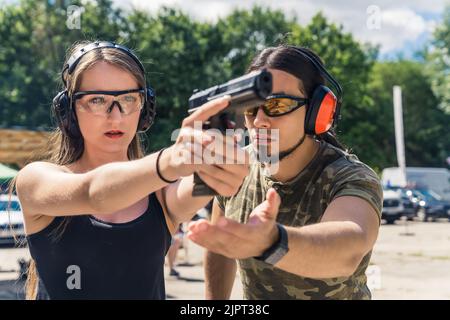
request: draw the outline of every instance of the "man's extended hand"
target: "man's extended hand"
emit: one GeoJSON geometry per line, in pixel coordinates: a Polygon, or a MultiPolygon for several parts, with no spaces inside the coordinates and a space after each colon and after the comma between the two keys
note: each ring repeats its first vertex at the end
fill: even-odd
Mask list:
{"type": "Polygon", "coordinates": [[[261,255],[267,249],[279,238],[278,229],[276,226],[276,219],[281,200],[275,189],[271,188],[266,195],[266,200],[255,208],[250,215],[248,222],[244,224],[222,217],[218,219],[216,224],[212,224],[205,220],[196,221],[189,224],[187,237],[194,242],[210,251],[220,254],[229,258],[242,259],[261,255]]]}

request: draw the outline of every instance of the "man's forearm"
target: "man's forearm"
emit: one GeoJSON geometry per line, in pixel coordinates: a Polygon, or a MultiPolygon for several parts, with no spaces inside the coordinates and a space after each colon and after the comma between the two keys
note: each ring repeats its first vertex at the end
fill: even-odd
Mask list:
{"type": "Polygon", "coordinates": [[[329,278],[345,276],[350,276],[355,270],[366,253],[364,238],[365,236],[354,222],[341,221],[335,222],[324,222],[299,228],[287,227],[289,242],[289,251],[275,266],[285,271],[293,273],[304,277],[315,278],[329,278]]]}
{"type": "Polygon", "coordinates": [[[236,269],[237,269],[235,260],[227,258],[221,255],[206,251],[205,254],[205,298],[211,300],[222,300],[229,299],[231,294],[236,275],[236,269]]]}

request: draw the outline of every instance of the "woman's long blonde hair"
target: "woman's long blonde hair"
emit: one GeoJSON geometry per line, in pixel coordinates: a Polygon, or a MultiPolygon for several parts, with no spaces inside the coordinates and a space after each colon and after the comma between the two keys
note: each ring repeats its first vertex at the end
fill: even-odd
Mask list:
{"type": "MultiPolygon", "coordinates": [[[[145,80],[145,76],[135,61],[126,53],[113,48],[101,48],[86,53],[80,60],[76,68],[72,74],[62,74],[67,84],[67,91],[70,96],[80,88],[82,73],[97,63],[102,61],[121,68],[133,74],[138,83],[139,87],[144,88],[146,85],[145,80]]],[[[30,162],[38,160],[50,162],[59,165],[66,165],[71,164],[78,160],[82,156],[84,149],[84,142],[82,137],[77,139],[64,134],[58,127],[50,135],[46,148],[40,152],[35,154],[30,162]]],[[[35,262],[32,258],[27,271],[26,292],[26,300],[32,300],[36,299],[38,291],[38,277],[35,262]]],[[[128,147],[127,155],[130,161],[144,156],[144,149],[141,138],[137,132],[128,147]]],[[[82,41],[74,44],[68,51],[66,58],[66,63],[70,56],[91,42],[89,41],[82,41]]],[[[65,219],[57,229],[59,236],[61,235],[70,219],[70,217],[65,219]]],[[[15,189],[16,178],[9,183],[9,192],[10,198],[15,189]]]]}

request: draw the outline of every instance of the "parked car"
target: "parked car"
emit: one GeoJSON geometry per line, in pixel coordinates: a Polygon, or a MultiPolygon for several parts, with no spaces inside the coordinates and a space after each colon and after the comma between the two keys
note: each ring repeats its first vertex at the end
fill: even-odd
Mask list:
{"type": "Polygon", "coordinates": [[[9,195],[0,195],[0,244],[14,243],[15,238],[19,240],[25,238],[24,222],[23,215],[18,198],[16,195],[11,196],[11,203],[9,203],[9,195]]]}
{"type": "Polygon", "coordinates": [[[446,218],[450,220],[450,201],[445,200],[437,193],[430,189],[420,189],[416,191],[420,194],[422,199],[421,201],[421,205],[423,208],[423,220],[426,221],[430,220],[435,221],[439,218],[446,218]]]}
{"type": "Polygon", "coordinates": [[[396,190],[383,189],[383,200],[382,217],[386,222],[388,224],[392,224],[402,216],[405,209],[403,203],[401,193],[396,190]]]}
{"type": "Polygon", "coordinates": [[[437,193],[444,200],[450,201],[450,170],[443,168],[408,167],[405,168],[406,177],[403,177],[402,171],[397,167],[393,167],[391,168],[385,168],[382,173],[382,180],[383,186],[409,186],[415,189],[430,189],[437,193]]]}
{"type": "Polygon", "coordinates": [[[413,220],[417,217],[421,207],[419,202],[422,200],[419,196],[418,192],[412,189],[408,188],[395,187],[391,187],[386,189],[396,191],[400,194],[402,203],[404,208],[402,214],[404,216],[409,220],[413,220]]]}

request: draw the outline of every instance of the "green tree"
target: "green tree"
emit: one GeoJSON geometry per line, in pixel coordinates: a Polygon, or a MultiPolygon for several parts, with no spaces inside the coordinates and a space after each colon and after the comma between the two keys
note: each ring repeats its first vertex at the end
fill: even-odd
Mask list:
{"type": "Polygon", "coordinates": [[[443,15],[443,19],[442,24],[438,26],[435,30],[431,48],[426,56],[427,60],[427,73],[430,78],[433,91],[440,100],[440,104],[439,105],[445,112],[450,113],[450,5],[447,6],[443,15]]]}
{"type": "Polygon", "coordinates": [[[229,76],[236,77],[245,73],[246,69],[257,52],[269,46],[273,46],[278,44],[284,42],[287,35],[291,30],[294,21],[288,21],[282,11],[255,6],[250,10],[235,10],[229,15],[219,20],[215,27],[222,36],[218,44],[222,46],[221,50],[224,58],[224,68],[231,70],[229,76]]]}
{"type": "Polygon", "coordinates": [[[18,4],[12,4],[4,7],[0,12],[0,75],[1,82],[0,89],[0,125],[50,126],[50,105],[53,97],[60,88],[60,73],[67,48],[76,41],[87,39],[101,39],[120,40],[119,32],[123,27],[123,19],[119,10],[112,8],[112,1],[106,0],[99,0],[95,2],[88,2],[82,6],[84,10],[81,17],[81,29],[72,29],[66,28],[68,2],[64,1],[41,1],[23,0],[18,4]]]}
{"type": "Polygon", "coordinates": [[[395,136],[393,114],[393,86],[398,85],[402,87],[403,112],[406,166],[445,166],[446,151],[450,149],[450,132],[447,127],[450,122],[450,116],[438,107],[439,101],[433,93],[431,85],[424,72],[422,63],[402,60],[391,62],[382,62],[375,64],[372,74],[370,84],[368,88],[373,100],[372,115],[371,119],[376,128],[371,134],[367,142],[373,147],[371,151],[373,156],[377,160],[376,165],[380,167],[397,166],[397,161],[395,155],[395,136]]]}

